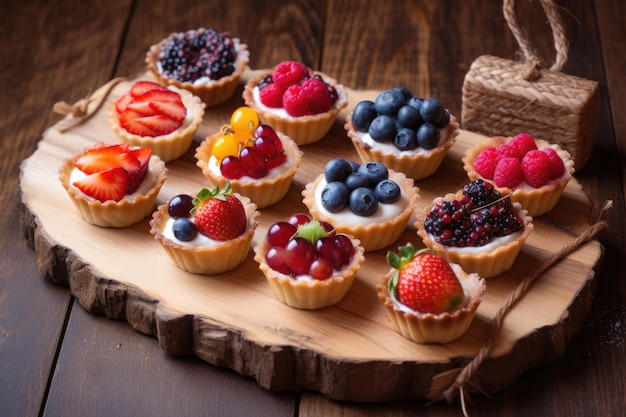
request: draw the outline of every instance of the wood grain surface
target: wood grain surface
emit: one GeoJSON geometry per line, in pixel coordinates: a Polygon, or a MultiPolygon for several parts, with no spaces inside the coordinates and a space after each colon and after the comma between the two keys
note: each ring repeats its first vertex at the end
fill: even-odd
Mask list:
{"type": "MultiPolygon", "coordinates": [[[[51,111],[53,103],[63,100],[72,104],[115,76],[132,76],[144,71],[143,57],[149,46],[169,33],[204,26],[226,29],[245,40],[252,50],[251,67],[266,68],[283,59],[298,59],[356,89],[382,89],[399,82],[422,94],[438,96],[456,115],[460,112],[462,78],[473,60],[484,53],[514,59],[517,47],[503,19],[500,0],[469,0],[462,3],[437,1],[297,1],[234,0],[227,3],[212,1],[138,1],[46,2],[27,0],[0,3],[0,57],[0,86],[4,115],[1,119],[0,179],[2,272],[0,278],[0,415],[138,415],[457,416],[461,414],[458,403],[405,401],[365,404],[331,401],[316,393],[268,392],[253,381],[191,357],[173,357],[164,353],[154,339],[96,314],[87,314],[66,288],[41,280],[33,251],[20,226],[19,168],[23,160],[33,154],[45,129],[61,119],[51,111]]],[[[625,107],[624,54],[624,3],[605,0],[558,0],[570,42],[569,58],[563,72],[601,82],[601,103],[595,144],[589,163],[575,175],[596,208],[609,199],[615,206],[603,215],[611,226],[600,240],[606,251],[603,266],[596,278],[590,315],[576,319],[583,328],[571,340],[561,358],[523,374],[509,387],[492,396],[473,395],[470,411],[482,416],[606,416],[626,416],[624,358],[626,354],[626,310],[624,214],[625,126],[619,110],[625,107]]],[[[549,28],[537,2],[516,1],[517,12],[540,55],[549,61],[553,55],[549,28]]]]}

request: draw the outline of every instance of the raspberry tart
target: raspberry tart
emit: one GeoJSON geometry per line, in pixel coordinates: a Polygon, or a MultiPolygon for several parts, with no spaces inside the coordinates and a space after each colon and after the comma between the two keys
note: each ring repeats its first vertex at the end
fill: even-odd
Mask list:
{"type": "Polygon", "coordinates": [[[197,165],[211,184],[223,186],[229,181],[234,191],[248,197],[260,208],[266,207],[279,201],[286,195],[297,170],[301,163],[303,155],[298,146],[287,136],[274,130],[271,126],[260,123],[257,113],[250,107],[244,106],[237,109],[232,113],[230,123],[222,128],[221,131],[206,138],[196,150],[197,165]]]}
{"type": "Polygon", "coordinates": [[[326,164],[324,173],[319,175],[313,182],[307,184],[302,193],[304,203],[313,217],[332,224],[339,233],[346,233],[359,240],[366,251],[374,251],[385,247],[395,242],[405,230],[419,196],[418,191],[413,182],[402,173],[387,169],[383,164],[376,162],[368,162],[361,164],[341,158],[333,158],[326,164]]]}
{"type": "Polygon", "coordinates": [[[377,161],[392,169],[402,172],[410,178],[417,180],[425,178],[433,174],[440,166],[446,153],[455,142],[459,132],[459,125],[456,118],[435,98],[422,98],[415,96],[405,87],[396,87],[380,93],[374,101],[366,100],[359,102],[346,118],[345,129],[362,161],[377,161]]]}
{"type": "Polygon", "coordinates": [[[534,227],[532,218],[519,203],[511,201],[510,195],[499,193],[491,183],[478,179],[466,185],[458,193],[435,198],[422,214],[418,214],[415,226],[425,245],[450,262],[460,264],[464,271],[477,273],[484,278],[490,278],[509,270],[513,265],[524,243],[534,227]]]}
{"type": "Polygon", "coordinates": [[[141,221],[153,211],[157,196],[166,178],[167,170],[163,161],[157,156],[153,155],[150,148],[132,147],[125,143],[110,145],[99,143],[66,160],[61,167],[59,178],[67,193],[85,221],[93,225],[118,228],[130,226],[141,221]]]}
{"type": "Polygon", "coordinates": [[[247,257],[260,214],[248,198],[232,192],[228,183],[225,188],[202,189],[195,196],[180,194],[173,197],[154,212],[150,224],[150,232],[161,245],[175,265],[184,270],[193,273],[210,275],[222,273],[233,269],[243,262],[247,257]]]}
{"type": "Polygon", "coordinates": [[[330,224],[314,219],[303,213],[297,213],[290,216],[287,220],[274,223],[268,230],[266,237],[254,248],[255,258],[277,298],[282,302],[292,307],[302,309],[317,309],[334,305],[340,301],[349,290],[364,259],[364,249],[359,245],[359,241],[345,234],[337,233],[330,224]]]}
{"type": "Polygon", "coordinates": [[[110,126],[120,139],[134,146],[150,147],[165,163],[178,158],[188,150],[201,123],[204,115],[204,105],[199,98],[185,90],[181,90],[175,87],[164,87],[152,81],[142,80],[134,83],[128,91],[114,101],[110,106],[107,119],[110,126]]]}
{"type": "Polygon", "coordinates": [[[463,336],[469,329],[486,288],[485,280],[475,273],[466,273],[458,264],[452,264],[428,249],[416,251],[410,243],[399,248],[399,254],[392,252],[387,253],[387,261],[392,267],[377,286],[378,294],[395,328],[406,338],[419,343],[449,343],[463,336]]]}
{"type": "Polygon", "coordinates": [[[551,144],[544,140],[536,139],[526,133],[521,133],[511,138],[495,137],[478,144],[467,150],[463,158],[464,168],[470,180],[480,178],[492,182],[502,194],[511,194],[512,200],[520,203],[528,212],[532,216],[539,216],[552,210],[559,200],[565,188],[575,172],[574,162],[569,153],[555,144],[551,144]]]}
{"type": "Polygon", "coordinates": [[[147,68],[160,83],[165,86],[173,86],[190,91],[196,96],[200,97],[207,106],[213,106],[225,102],[233,95],[239,80],[249,61],[249,53],[246,44],[224,32],[220,32],[211,28],[201,28],[196,30],[190,30],[185,32],[173,33],[158,43],[151,46],[146,56],[147,68]]]}
{"type": "Polygon", "coordinates": [[[335,80],[322,73],[315,72],[298,61],[283,61],[274,67],[271,72],[261,74],[246,83],[243,94],[244,102],[258,113],[262,121],[290,137],[299,145],[306,145],[320,140],[328,133],[340,111],[347,106],[348,101],[346,88],[335,80]]]}

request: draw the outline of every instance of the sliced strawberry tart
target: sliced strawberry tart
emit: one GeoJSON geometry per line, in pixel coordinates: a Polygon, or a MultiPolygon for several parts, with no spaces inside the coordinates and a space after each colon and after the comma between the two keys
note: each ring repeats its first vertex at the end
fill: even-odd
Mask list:
{"type": "Polygon", "coordinates": [[[148,147],[166,163],[183,155],[189,148],[191,144],[204,115],[204,105],[200,99],[189,92],[172,87],[166,88],[154,82],[142,80],[134,83],[130,89],[112,103],[108,113],[108,122],[113,131],[125,142],[135,146],[148,147]]]}
{"type": "Polygon", "coordinates": [[[60,181],[82,216],[88,223],[104,227],[127,227],[140,221],[153,211],[157,196],[166,178],[167,170],[163,161],[157,156],[153,155],[150,148],[133,147],[126,143],[112,145],[98,144],[65,161],[60,170],[60,181]]]}

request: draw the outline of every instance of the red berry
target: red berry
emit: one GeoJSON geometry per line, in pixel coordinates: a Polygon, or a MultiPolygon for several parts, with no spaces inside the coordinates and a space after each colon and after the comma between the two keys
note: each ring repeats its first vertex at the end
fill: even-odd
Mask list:
{"type": "Polygon", "coordinates": [[[222,241],[233,239],[245,232],[247,225],[247,217],[245,209],[240,199],[233,195],[229,183],[222,191],[219,186],[211,190],[204,188],[197,194],[194,200],[194,222],[201,233],[212,239],[222,241]]]}
{"type": "Polygon", "coordinates": [[[337,234],[334,238],[341,252],[342,258],[342,265],[346,265],[350,263],[354,254],[354,247],[351,240],[346,235],[342,234],[337,234]]]}
{"type": "Polygon", "coordinates": [[[317,240],[315,244],[316,252],[319,258],[323,258],[329,261],[333,268],[339,269],[342,264],[342,255],[341,250],[338,245],[336,241],[333,237],[326,236],[317,240]]]}
{"type": "Polygon", "coordinates": [[[514,188],[521,183],[524,177],[520,162],[517,158],[511,157],[505,157],[500,160],[496,166],[493,179],[497,186],[502,187],[514,188]]]}
{"type": "Polygon", "coordinates": [[[326,86],[321,80],[314,79],[307,79],[300,84],[295,84],[289,87],[285,92],[283,96],[283,106],[289,115],[295,117],[319,114],[328,111],[332,105],[331,97],[326,86]]]}
{"type": "Polygon", "coordinates": [[[484,178],[489,179],[493,179],[495,168],[499,159],[499,152],[495,147],[491,146],[486,148],[479,153],[474,160],[474,168],[478,174],[484,178]]]}
{"type": "Polygon", "coordinates": [[[238,179],[244,176],[244,171],[243,167],[239,158],[235,156],[227,156],[221,161],[220,166],[220,172],[225,178],[230,179],[238,179]]]}
{"type": "Polygon", "coordinates": [[[267,235],[266,239],[270,247],[285,247],[291,238],[296,234],[297,228],[293,225],[287,222],[282,221],[273,224],[269,229],[267,235]]]}
{"type": "Polygon", "coordinates": [[[286,89],[290,86],[298,83],[305,77],[309,75],[309,69],[303,64],[296,61],[283,61],[276,66],[273,71],[272,76],[274,83],[280,86],[281,88],[286,89]]]}
{"type": "Polygon", "coordinates": [[[329,278],[333,275],[333,267],[330,261],[324,258],[317,258],[312,262],[309,270],[309,274],[313,278],[317,280],[325,280],[329,278]]]}
{"type": "Polygon", "coordinates": [[[526,182],[533,187],[538,188],[546,184],[550,179],[552,169],[549,156],[545,153],[539,150],[534,150],[527,153],[522,160],[521,164],[526,182]]]}
{"type": "Polygon", "coordinates": [[[241,162],[245,174],[251,177],[256,179],[261,178],[267,175],[268,171],[267,165],[264,158],[259,151],[252,147],[245,147],[240,151],[239,158],[241,162]]]}
{"type": "Polygon", "coordinates": [[[285,274],[290,274],[290,270],[287,263],[287,252],[285,248],[281,247],[273,247],[268,250],[266,257],[266,261],[269,267],[278,272],[285,274]]]}
{"type": "Polygon", "coordinates": [[[281,165],[286,162],[287,158],[287,157],[284,153],[280,153],[273,158],[266,161],[267,166],[268,170],[270,170],[281,165]]]}
{"type": "Polygon", "coordinates": [[[536,143],[533,137],[526,133],[520,133],[511,139],[505,146],[507,147],[506,154],[509,156],[515,157],[520,160],[522,159],[525,154],[532,150],[536,150],[537,148],[536,143]]]}
{"type": "Polygon", "coordinates": [[[309,223],[311,221],[311,217],[308,215],[304,213],[295,213],[288,218],[287,222],[297,227],[297,226],[309,223]]]}
{"type": "Polygon", "coordinates": [[[283,104],[283,95],[285,90],[276,83],[272,83],[265,86],[259,91],[260,97],[260,101],[266,106],[270,108],[282,108],[283,104]]]}
{"type": "Polygon", "coordinates": [[[550,160],[551,171],[550,180],[556,179],[560,177],[564,174],[565,168],[562,160],[558,154],[554,149],[550,148],[545,148],[541,151],[547,154],[550,160]]]}
{"type": "Polygon", "coordinates": [[[312,244],[307,239],[296,237],[289,241],[286,247],[286,251],[287,263],[292,273],[296,275],[307,275],[309,272],[311,264],[314,259],[315,250],[312,244]]]}
{"type": "MultiPolygon", "coordinates": [[[[269,137],[274,143],[276,147],[277,152],[279,152],[283,149],[283,145],[278,135],[274,129],[270,126],[266,124],[259,124],[253,133],[253,137],[257,138],[264,137],[269,137]]],[[[282,108],[282,103],[281,106],[282,108]]]]}

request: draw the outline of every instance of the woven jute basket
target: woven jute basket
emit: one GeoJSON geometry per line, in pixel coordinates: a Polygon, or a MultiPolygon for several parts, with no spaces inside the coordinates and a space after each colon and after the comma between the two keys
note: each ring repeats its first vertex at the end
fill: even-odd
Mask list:
{"type": "Polygon", "coordinates": [[[597,82],[566,74],[560,72],[567,60],[568,44],[556,5],[550,0],[540,0],[552,29],[557,59],[549,69],[544,69],[516,21],[513,0],[504,0],[504,16],[523,53],[523,61],[515,61],[488,55],[479,56],[472,64],[463,82],[461,122],[464,129],[491,136],[512,136],[523,132],[559,145],[570,153],[578,170],[587,162],[592,151],[596,128],[599,99],[599,87],[597,82]]]}

